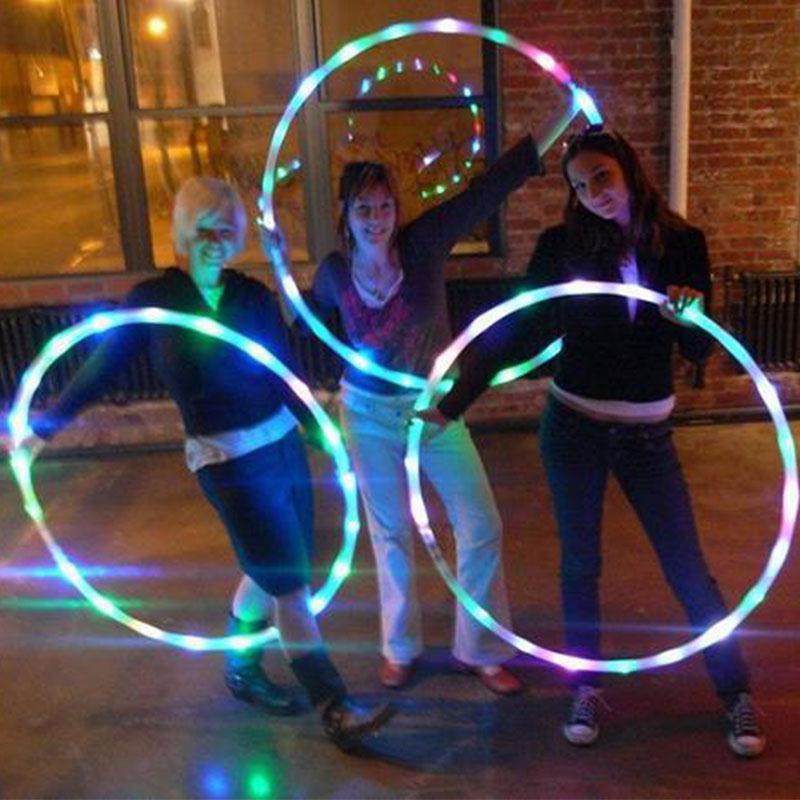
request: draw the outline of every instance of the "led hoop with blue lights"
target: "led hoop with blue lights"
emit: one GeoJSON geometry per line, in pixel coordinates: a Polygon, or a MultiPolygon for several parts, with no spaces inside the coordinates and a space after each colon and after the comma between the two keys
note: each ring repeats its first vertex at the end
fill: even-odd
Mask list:
{"type": "Polygon", "coordinates": [[[181,648],[194,651],[241,650],[260,645],[277,638],[278,632],[274,627],[253,634],[217,637],[207,637],[169,632],[130,616],[108,598],[93,588],[56,542],[45,521],[45,514],[33,487],[31,453],[20,445],[32,432],[29,425],[29,410],[32,399],[46,371],[57,359],[82,340],[92,335],[130,324],[149,324],[179,326],[225,342],[239,349],[284,380],[299,399],[305,403],[318,423],[332,449],[338,478],[345,499],[343,543],[325,583],[310,599],[310,608],[315,615],[323,611],[350,572],[360,524],[358,515],[356,481],[340,434],[307,385],[279,361],[265,346],[209,318],[157,308],[142,308],[98,313],[58,334],[50,340],[24,374],[8,418],[12,441],[10,460],[14,476],[22,494],[25,508],[63,575],[98,611],[147,637],[181,648]]]}
{"type": "MultiPolygon", "coordinates": [[[[269,147],[262,185],[261,222],[268,230],[279,230],[275,217],[273,198],[276,181],[276,167],[279,153],[292,121],[310,96],[327,77],[348,62],[377,45],[418,34],[454,34],[474,36],[515,50],[536,64],[570,92],[570,105],[545,141],[537,143],[542,154],[553,144],[577,115],[582,112],[591,124],[602,124],[602,118],[590,94],[575,82],[567,70],[548,53],[500,29],[449,18],[410,23],[398,23],[350,42],[304,79],[288,104],[274,131],[269,147]]],[[[270,246],[270,256],[284,295],[314,334],[351,365],[375,377],[405,388],[423,389],[427,383],[423,377],[386,368],[342,342],[315,316],[303,299],[290,271],[290,265],[280,247],[270,246]]]]}
{"type": "MultiPolygon", "coordinates": [[[[476,620],[519,650],[569,670],[621,673],[628,673],[675,663],[718,642],[731,634],[764,598],[788,556],[798,513],[798,477],[794,442],[776,391],[744,347],[737,340],[706,316],[692,307],[687,307],[679,317],[694,324],[716,339],[746,370],[755,383],[775,425],[777,441],[784,472],[781,521],[777,537],[762,574],[729,614],[686,643],[645,657],[616,659],[588,659],[545,648],[515,634],[499,623],[468,594],[455,579],[439,548],[432,530],[421,490],[419,466],[419,451],[423,422],[415,418],[410,426],[405,461],[410,490],[411,512],[420,534],[440,573],[458,600],[476,620]]],[[[428,408],[443,376],[468,344],[498,321],[515,312],[554,298],[581,295],[615,295],[661,305],[667,299],[663,295],[640,286],[577,280],[572,282],[529,291],[498,305],[477,317],[437,358],[425,388],[415,404],[416,411],[428,408]]]]}

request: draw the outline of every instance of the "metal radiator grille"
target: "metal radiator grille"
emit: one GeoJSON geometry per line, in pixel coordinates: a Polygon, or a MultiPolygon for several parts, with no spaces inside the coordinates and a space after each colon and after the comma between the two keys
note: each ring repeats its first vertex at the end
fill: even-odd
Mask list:
{"type": "MultiPolygon", "coordinates": [[[[104,308],[113,308],[111,304],[87,306],[45,307],[0,310],[0,407],[10,405],[23,371],[53,335],[104,308]]],[[[478,314],[519,291],[522,285],[521,278],[507,278],[472,280],[467,279],[451,281],[448,285],[448,306],[453,332],[459,332],[478,314]]],[[[312,335],[293,330],[291,338],[295,354],[312,388],[333,390],[338,382],[343,367],[337,356],[312,335]]],[[[123,402],[161,399],[168,396],[144,353],[120,375],[114,386],[103,398],[105,402],[123,402]]],[[[64,387],[96,345],[95,337],[90,337],[57,361],[45,377],[34,404],[40,406],[64,387]]],[[[337,319],[328,320],[335,333],[341,337],[342,331],[337,319]]]]}
{"type": "Polygon", "coordinates": [[[742,273],[740,277],[742,291],[738,330],[741,339],[759,365],[766,369],[777,370],[796,370],[800,365],[800,272],[770,272],[742,273]]]}

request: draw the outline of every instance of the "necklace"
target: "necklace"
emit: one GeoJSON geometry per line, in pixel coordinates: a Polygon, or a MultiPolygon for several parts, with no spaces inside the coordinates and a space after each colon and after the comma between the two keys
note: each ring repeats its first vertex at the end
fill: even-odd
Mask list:
{"type": "Polygon", "coordinates": [[[225,286],[216,286],[212,287],[197,287],[206,303],[215,311],[217,310],[220,303],[222,294],[225,286]]]}
{"type": "Polygon", "coordinates": [[[359,290],[380,301],[384,301],[390,297],[395,292],[403,278],[403,274],[401,270],[392,284],[384,288],[376,285],[368,285],[358,273],[355,269],[353,272],[353,280],[359,290]]]}
{"type": "MultiPolygon", "coordinates": [[[[404,276],[402,268],[398,268],[396,273],[390,284],[379,284],[372,281],[366,282],[360,272],[354,259],[351,263],[351,275],[354,286],[364,302],[373,307],[380,307],[396,294],[403,280],[404,276]]],[[[396,266],[389,261],[391,269],[396,266]]]]}

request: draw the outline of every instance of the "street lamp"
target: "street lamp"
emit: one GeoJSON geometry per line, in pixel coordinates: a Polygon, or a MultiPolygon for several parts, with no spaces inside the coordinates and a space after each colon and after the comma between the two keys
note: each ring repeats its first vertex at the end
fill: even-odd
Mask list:
{"type": "Polygon", "coordinates": [[[162,16],[158,14],[153,14],[146,19],[145,27],[147,32],[153,39],[164,39],[168,31],[168,25],[166,19],[162,16]]]}

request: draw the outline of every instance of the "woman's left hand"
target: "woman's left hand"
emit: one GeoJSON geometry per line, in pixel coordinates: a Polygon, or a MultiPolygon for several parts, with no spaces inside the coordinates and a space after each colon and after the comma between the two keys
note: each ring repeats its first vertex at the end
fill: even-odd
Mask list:
{"type": "Polygon", "coordinates": [[[704,296],[702,292],[689,286],[669,285],[666,291],[668,300],[659,307],[662,316],[672,322],[681,325],[688,326],[691,324],[681,320],[681,315],[687,308],[692,308],[702,313],[704,309],[704,296]]]}
{"type": "Polygon", "coordinates": [[[413,412],[412,419],[416,418],[421,420],[425,423],[431,423],[439,428],[443,428],[451,421],[441,413],[437,408],[433,407],[425,410],[413,412]]]}
{"type": "Polygon", "coordinates": [[[422,441],[427,442],[440,434],[451,420],[445,417],[437,408],[433,407],[420,411],[416,411],[410,416],[409,425],[413,419],[421,420],[425,425],[422,435],[422,441]]]}

